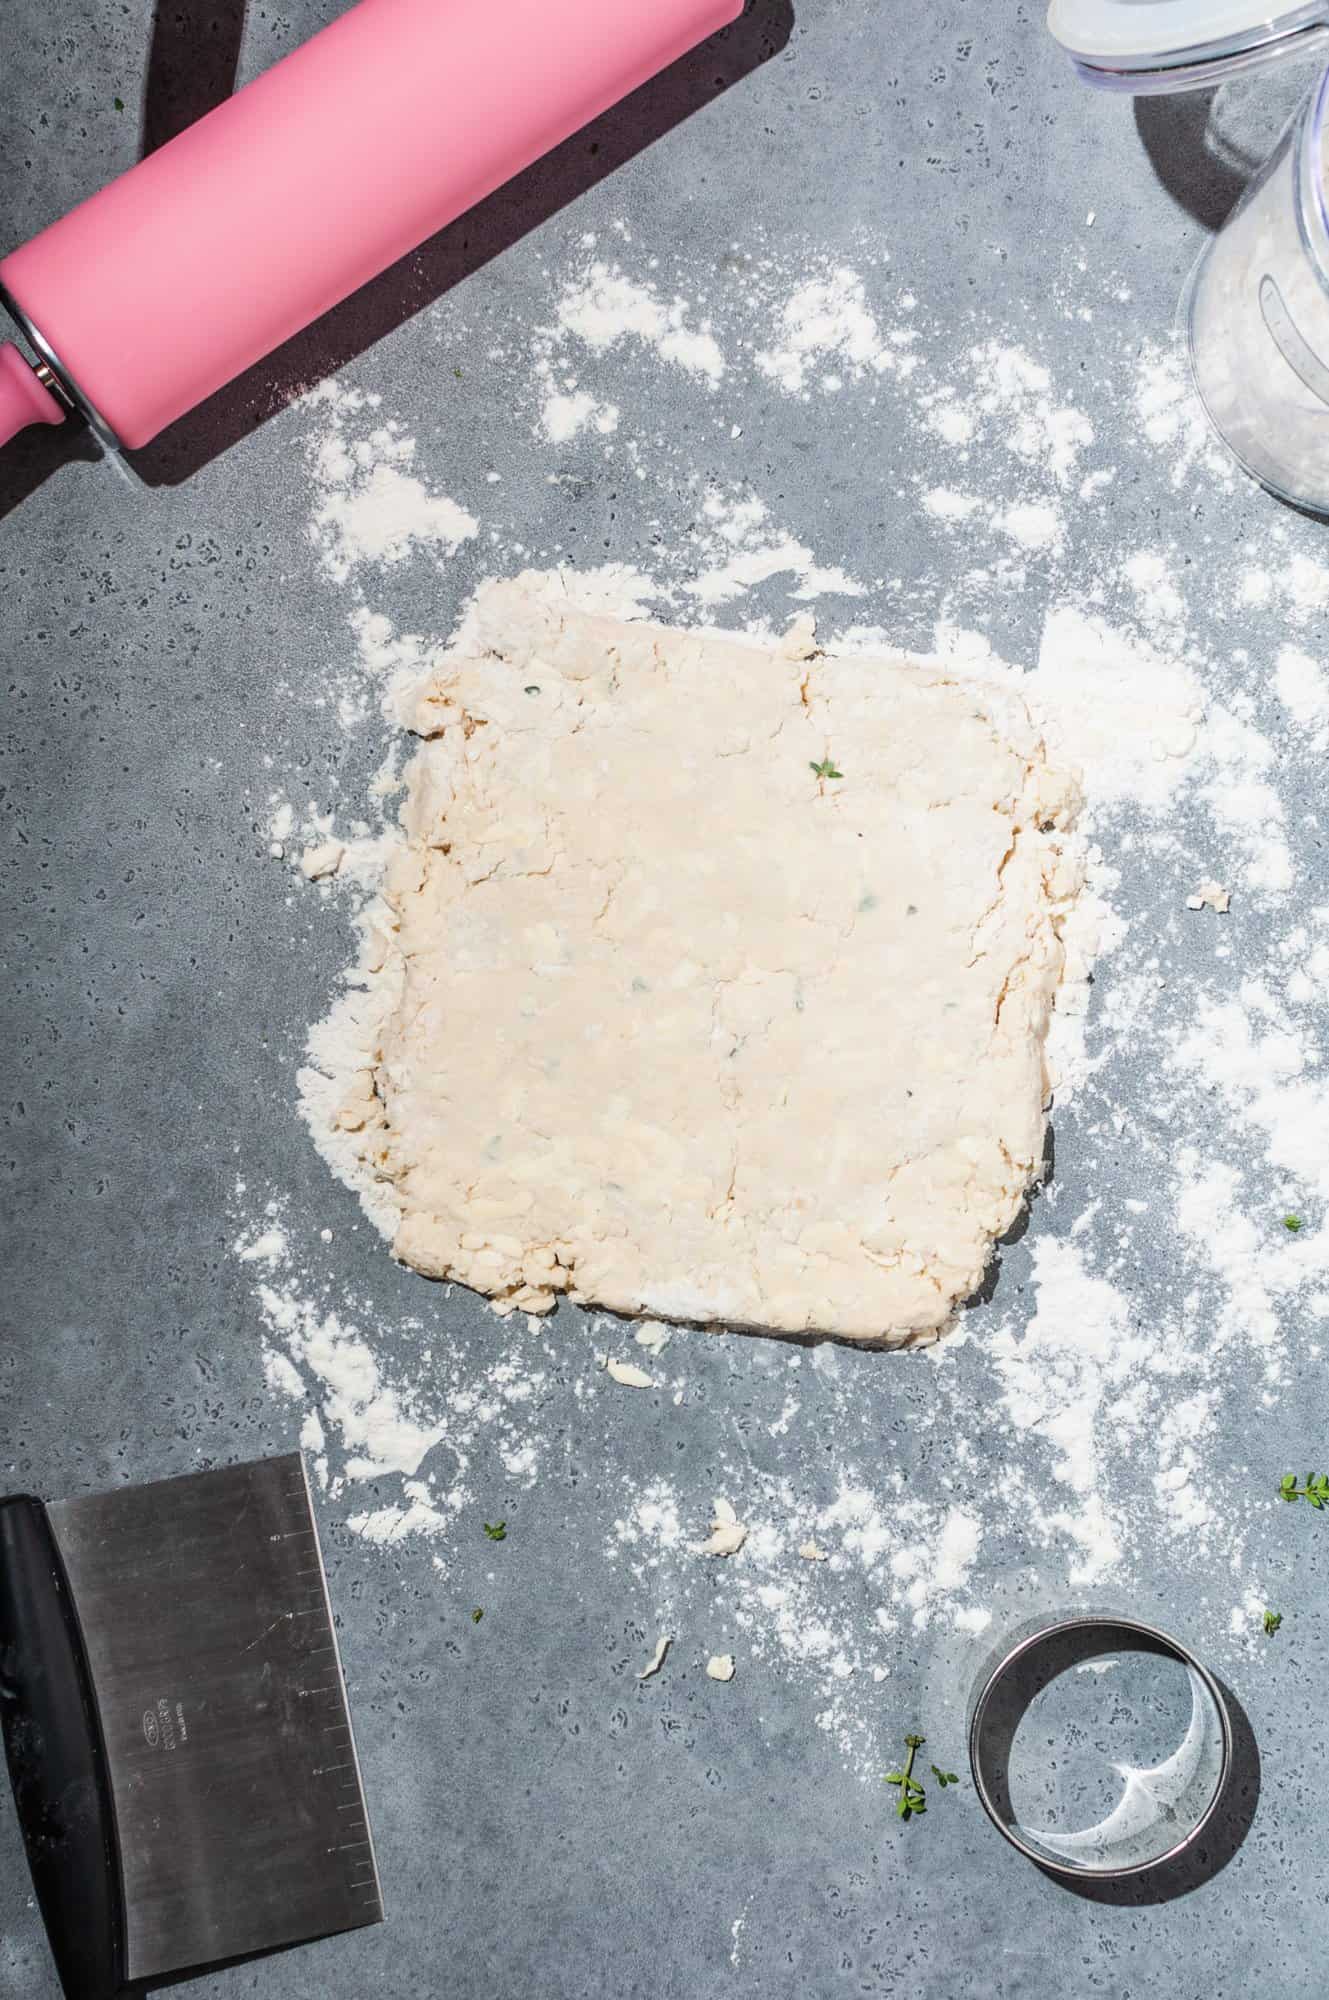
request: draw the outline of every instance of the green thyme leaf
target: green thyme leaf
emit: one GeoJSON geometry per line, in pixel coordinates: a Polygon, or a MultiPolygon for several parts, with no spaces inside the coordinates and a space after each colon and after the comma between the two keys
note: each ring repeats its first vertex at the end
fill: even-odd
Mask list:
{"type": "Polygon", "coordinates": [[[926,1811],[925,1789],[912,1775],[915,1756],[925,1740],[921,1735],[911,1734],[905,1737],[908,1753],[903,1769],[885,1774],[885,1782],[900,1787],[900,1795],[897,1807],[897,1816],[905,1821],[926,1811]]]}
{"type": "Polygon", "coordinates": [[[506,1540],[506,1521],[501,1521],[496,1524],[484,1523],[484,1533],[491,1541],[500,1542],[506,1540]]]}

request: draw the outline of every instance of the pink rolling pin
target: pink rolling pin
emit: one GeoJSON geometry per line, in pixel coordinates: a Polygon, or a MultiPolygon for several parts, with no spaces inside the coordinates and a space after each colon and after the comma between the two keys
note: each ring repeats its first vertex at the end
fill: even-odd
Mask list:
{"type": "Polygon", "coordinates": [[[347,13],[152,155],[0,262],[0,295],[42,359],[35,370],[13,345],[0,345],[0,444],[29,423],[59,423],[69,408],[79,410],[111,446],[136,448],[740,12],[744,0],[359,0],[347,13]]]}

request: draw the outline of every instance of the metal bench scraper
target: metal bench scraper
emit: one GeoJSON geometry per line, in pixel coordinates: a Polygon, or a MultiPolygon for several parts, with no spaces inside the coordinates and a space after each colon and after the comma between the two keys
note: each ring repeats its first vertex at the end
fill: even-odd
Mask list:
{"type": "Polygon", "coordinates": [[[32,1877],[67,2000],[105,2000],[230,1961],[381,1921],[378,1878],[307,1481],[299,1453],[46,1505],[25,1495],[0,1500],[0,1723],[32,1877]]]}

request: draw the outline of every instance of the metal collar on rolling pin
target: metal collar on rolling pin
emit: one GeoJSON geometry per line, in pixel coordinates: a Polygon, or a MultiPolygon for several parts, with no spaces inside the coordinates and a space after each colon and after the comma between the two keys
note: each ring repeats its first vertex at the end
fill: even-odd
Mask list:
{"type": "Polygon", "coordinates": [[[52,371],[44,365],[34,365],[11,343],[0,344],[0,442],[6,442],[20,431],[34,424],[58,425],[64,421],[66,408],[61,388],[52,371]]]}
{"type": "Polygon", "coordinates": [[[41,359],[34,364],[11,342],[0,343],[0,445],[6,442],[20,430],[36,423],[60,424],[70,415],[81,416],[105,448],[118,454],[123,448],[113,429],[79,387],[43,336],[0,282],[0,305],[6,310],[41,359]]]}

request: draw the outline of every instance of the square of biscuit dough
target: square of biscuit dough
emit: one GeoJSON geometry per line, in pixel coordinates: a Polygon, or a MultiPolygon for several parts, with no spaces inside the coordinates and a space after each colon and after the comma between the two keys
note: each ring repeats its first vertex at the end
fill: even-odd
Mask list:
{"type": "Polygon", "coordinates": [[[1064,967],[1061,927],[1080,884],[1067,833],[1079,800],[1074,780],[1052,769],[1019,695],[914,657],[823,657],[807,623],[764,645],[582,612],[531,578],[483,591],[462,642],[442,657],[413,714],[424,743],[410,770],[403,843],[388,874],[378,1055],[345,1119],[392,1202],[396,1254],[426,1274],[464,1281],[507,1307],[542,1311],[561,1294],[622,1313],[891,1343],[933,1333],[980,1283],[994,1240],[1010,1227],[1043,1158],[1048,1017],[1064,967]]]}

